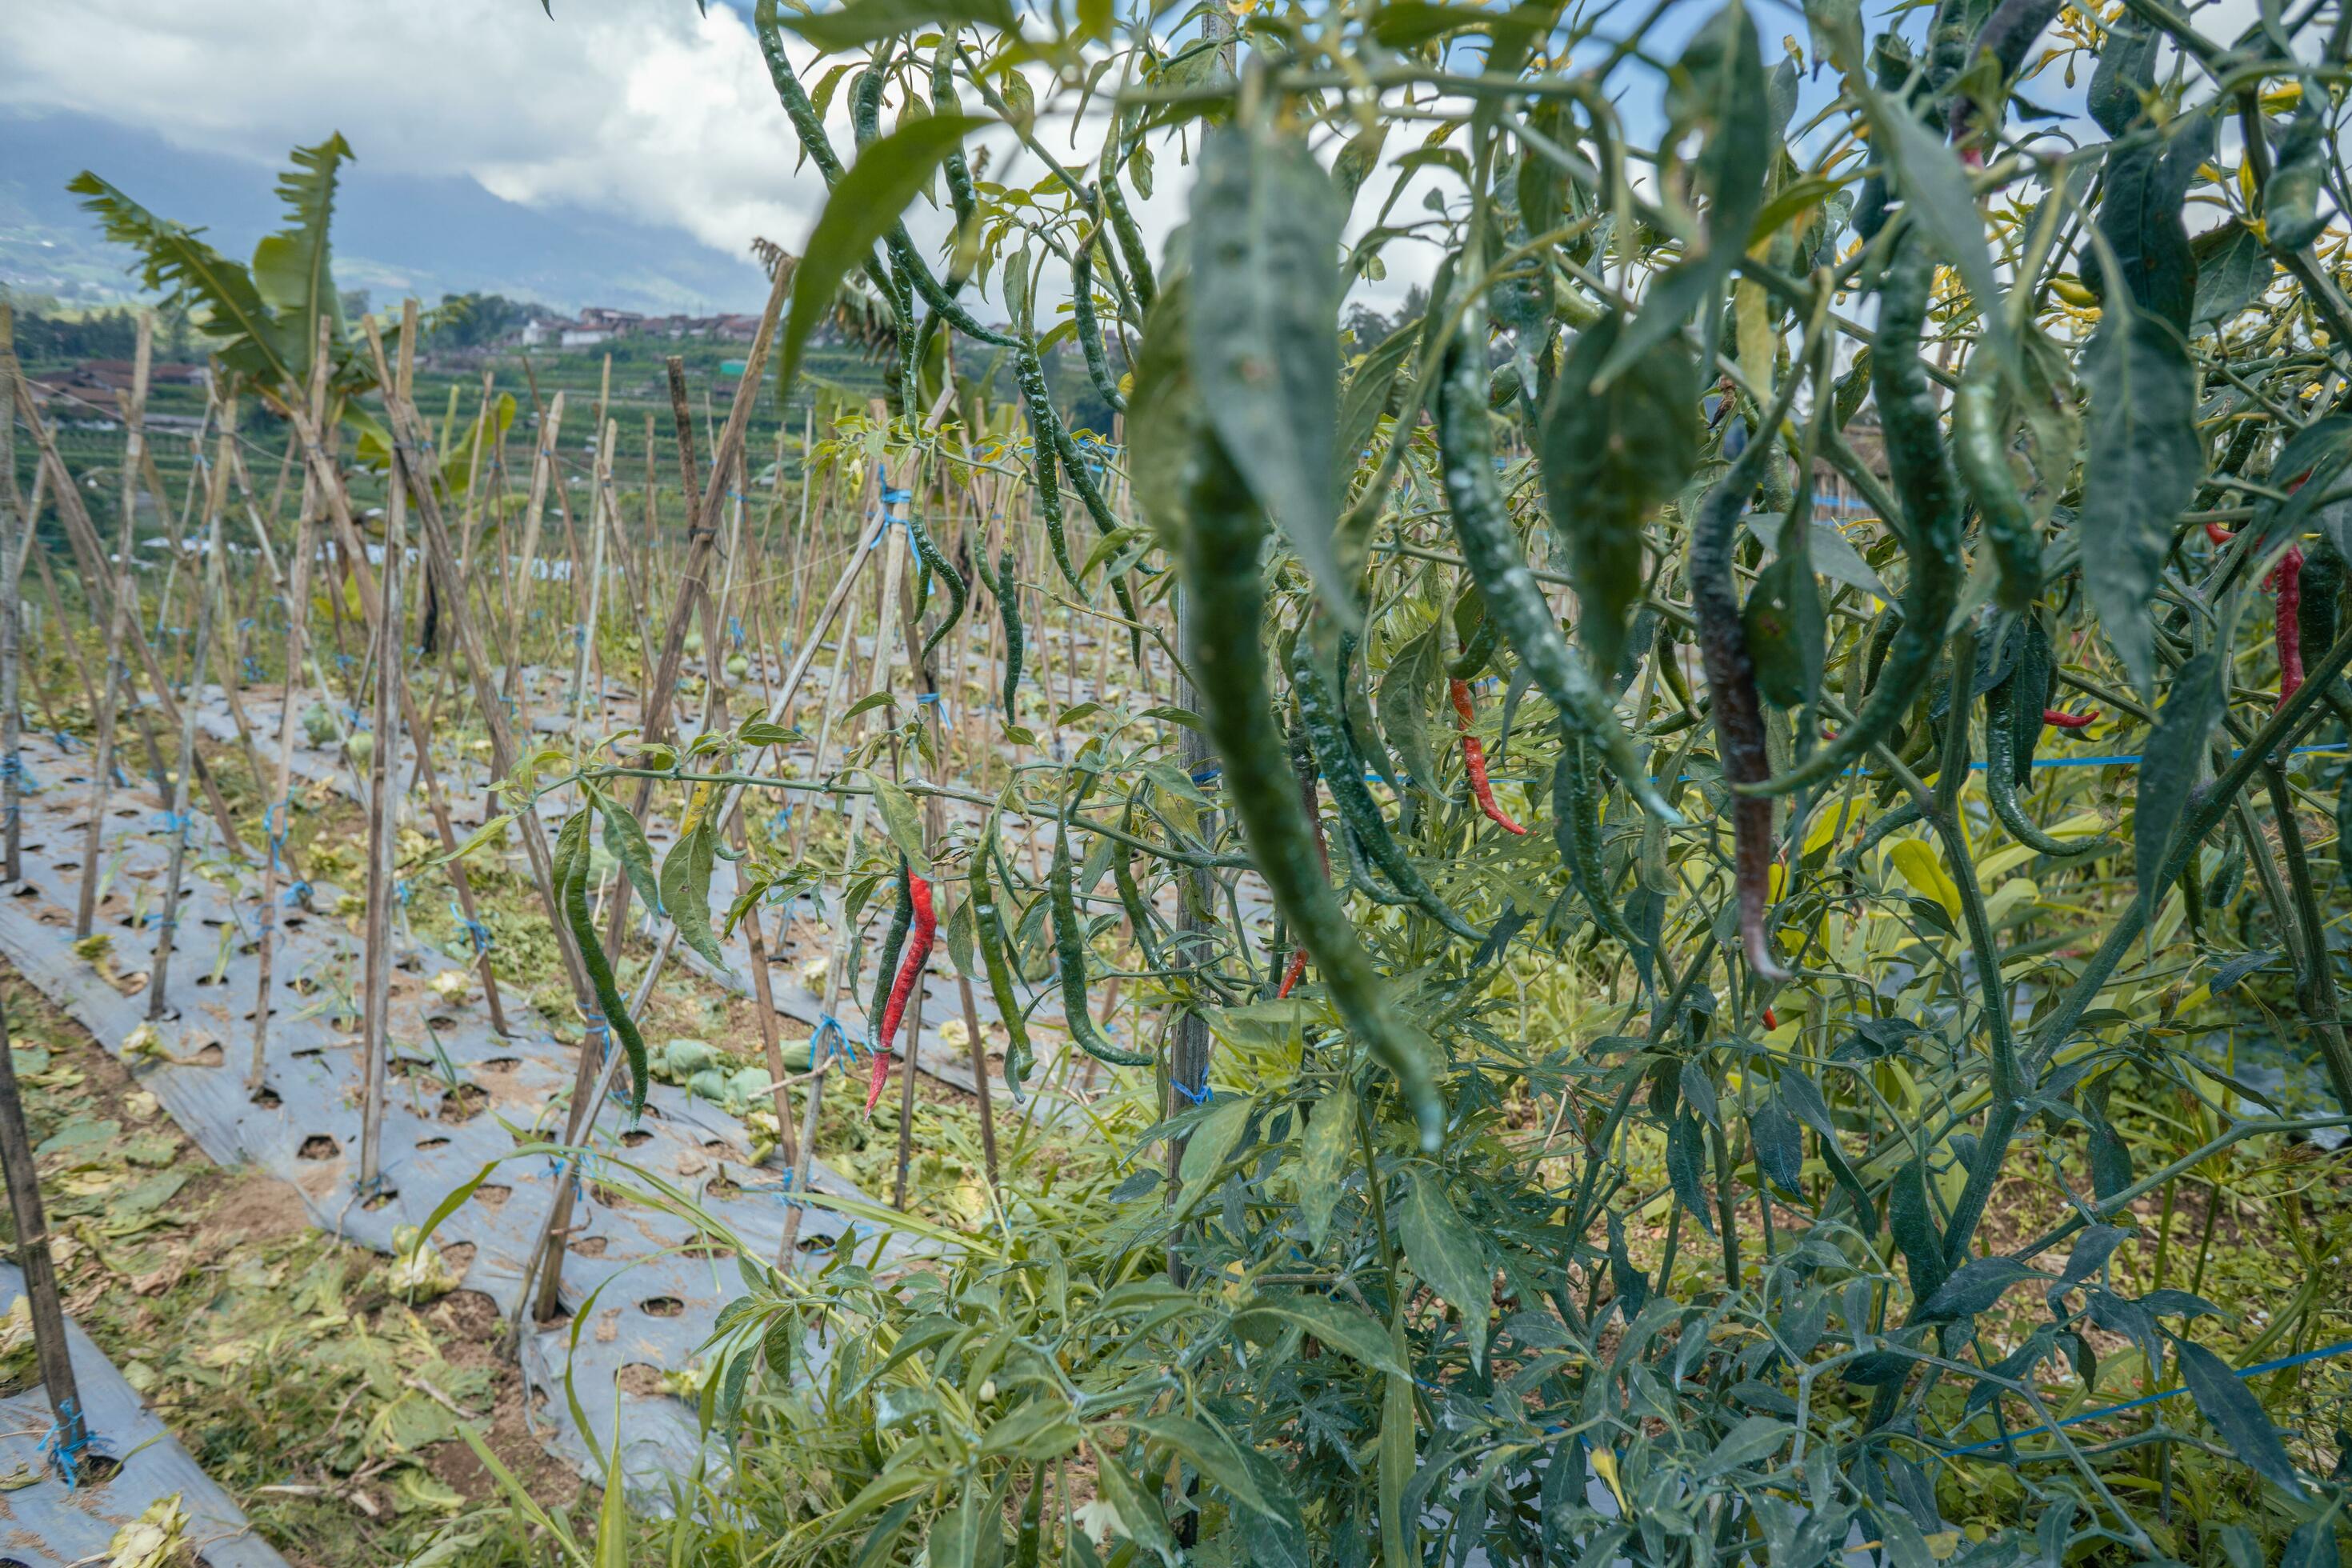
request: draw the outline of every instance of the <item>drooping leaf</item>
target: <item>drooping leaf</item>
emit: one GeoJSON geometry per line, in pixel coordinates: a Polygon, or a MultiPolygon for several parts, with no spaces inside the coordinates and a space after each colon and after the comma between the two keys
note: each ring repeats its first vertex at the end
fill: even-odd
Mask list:
{"type": "Polygon", "coordinates": [[[314,147],[298,147],[290,153],[294,166],[281,175],[277,189],[289,220],[287,227],[258,241],[253,257],[252,275],[259,294],[272,310],[282,356],[298,379],[308,377],[316,350],[320,319],[341,325],[341,305],[332,277],[330,233],[340,165],[353,154],[338,133],[314,147]]]}
{"type": "Polygon", "coordinates": [[[1438,643],[1441,628],[1433,626],[1408,641],[1391,660],[1378,685],[1375,700],[1381,729],[1389,745],[1402,761],[1414,784],[1437,794],[1439,774],[1432,717],[1443,669],[1438,643]]]}
{"type": "Polygon", "coordinates": [[[1328,1297],[1286,1295],[1255,1297],[1235,1319],[1235,1331],[1277,1330],[1285,1323],[1297,1324],[1324,1344],[1342,1352],[1370,1368],[1402,1376],[1410,1376],[1394,1349],[1388,1331],[1360,1310],[1328,1297]]]}
{"type": "Polygon", "coordinates": [[[1408,1183],[1399,1218],[1399,1232],[1409,1265],[1440,1297],[1459,1310],[1474,1365],[1482,1364],[1492,1310],[1493,1273],[1473,1229],[1468,1226],[1437,1182],[1425,1173],[1415,1170],[1408,1183]]]}
{"type": "Polygon", "coordinates": [[[604,842],[628,879],[635,892],[647,909],[661,913],[662,903],[649,844],[638,821],[604,791],[590,785],[589,793],[602,817],[604,842]]]}
{"type": "Polygon", "coordinates": [[[925,847],[920,812],[912,796],[899,784],[877,775],[871,780],[876,803],[880,813],[887,836],[908,861],[914,875],[929,878],[934,874],[925,847]]]}
{"type": "Polygon", "coordinates": [[[2162,321],[2119,299],[2112,300],[2085,353],[2084,371],[2091,399],[2082,509],[2076,521],[2084,583],[2094,608],[2132,679],[2145,693],[2154,679],[2154,630],[2150,612],[2176,517],[2189,502],[2203,474],[2203,452],[2195,426],[2195,376],[2179,336],[2162,321]]]}
{"type": "MultiPolygon", "coordinates": [[[[2200,115],[2170,144],[2135,142],[2111,154],[2107,164],[2105,192],[2098,211],[2098,226],[2121,268],[2122,280],[2131,300],[2185,337],[2195,313],[2198,268],[2183,217],[2185,197],[2200,164],[2212,153],[2212,121],[2200,115]]],[[[2116,302],[2115,278],[2103,272],[2110,303],[2116,302]]]]}
{"type": "Polygon", "coordinates": [[[1591,384],[1615,352],[1626,328],[1623,318],[1612,311],[1576,336],[1567,351],[1542,419],[1538,449],[1547,507],[1555,535],[1564,543],[1579,605],[1577,634],[1596,669],[1614,670],[1622,658],[1628,614],[1643,587],[1643,526],[1662,503],[1671,498],[1698,460],[1697,374],[1691,353],[1678,338],[1661,338],[1627,363],[1604,393],[1591,384]]]}
{"type": "Polygon", "coordinates": [[[1990,1310],[2010,1288],[2026,1279],[2046,1277],[2014,1258],[1994,1257],[1971,1258],[1944,1280],[1921,1305],[1916,1316],[1918,1321],[1945,1321],[1970,1317],[1990,1310]]]}
{"type": "Polygon", "coordinates": [[[2193,1342],[2174,1338],[2176,1357],[2181,1378],[2204,1418],[2247,1466],[2297,1501],[2306,1495],[2292,1459],[2263,1405],[2247,1384],[2214,1352],[2193,1342]]]}
{"type": "Polygon", "coordinates": [[[1234,464],[1275,520],[1310,574],[1324,602],[1348,628],[1361,618],[1337,546],[1338,320],[1341,289],[1337,256],[1349,205],[1302,137],[1226,125],[1205,139],[1192,202],[1190,233],[1194,289],[1217,308],[1191,312],[1191,369],[1205,414],[1234,464]]]}
{"type": "Polygon", "coordinates": [[[2144,747],[2136,805],[2135,861],[2139,894],[2151,909],[2164,892],[2164,868],[2178,848],[2179,833],[2189,810],[2192,793],[2206,772],[2208,742],[2225,708],[2220,675],[2210,652],[2192,658],[2175,676],[2168,697],[2144,747]]]}
{"type": "Polygon", "coordinates": [[[1008,0],[850,0],[847,4],[816,14],[781,9],[777,20],[827,52],[854,48],[887,37],[919,32],[934,26],[985,26],[1010,32],[1018,25],[1008,0]]]}
{"type": "Polygon", "coordinates": [[[1308,1119],[1303,1141],[1297,1186],[1300,1205],[1311,1247],[1319,1249],[1326,1239],[1349,1165],[1357,1149],[1356,1108],[1353,1089],[1343,1086],[1318,1103],[1308,1119]]]}
{"type": "Polygon", "coordinates": [[[1115,1510],[1121,1532],[1140,1548],[1172,1568],[1179,1563],[1175,1541],[1154,1489],[1148,1489],[1110,1453],[1097,1447],[1097,1480],[1101,1496],[1115,1510]]]}
{"type": "Polygon", "coordinates": [[[694,952],[724,970],[728,963],[713,934],[709,909],[710,876],[715,858],[715,824],[706,817],[685,827],[664,858],[659,877],[657,906],[668,914],[681,939],[694,952]]]}
{"type": "Polygon", "coordinates": [[[791,300],[779,350],[778,384],[791,387],[811,332],[829,316],[844,278],[868,258],[876,243],[887,234],[919,192],[927,187],[940,163],[972,132],[992,121],[962,114],[936,114],[904,121],[889,133],[864,148],[828,196],[793,276],[791,300]]]}

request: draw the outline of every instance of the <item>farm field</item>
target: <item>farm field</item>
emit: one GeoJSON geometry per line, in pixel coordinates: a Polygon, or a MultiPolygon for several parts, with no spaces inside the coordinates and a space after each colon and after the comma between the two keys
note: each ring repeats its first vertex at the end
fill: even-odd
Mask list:
{"type": "Polygon", "coordinates": [[[1165,12],[760,0],[724,13],[806,209],[788,244],[751,240],[767,292],[703,317],[337,291],[341,134],[293,148],[250,258],[120,170],[71,185],[130,271],[119,310],[0,294],[0,1567],[1226,1564],[2321,1568],[2352,1548],[2352,859],[2350,5],[1991,5],[1510,8],[1397,1],[1165,12]]]}

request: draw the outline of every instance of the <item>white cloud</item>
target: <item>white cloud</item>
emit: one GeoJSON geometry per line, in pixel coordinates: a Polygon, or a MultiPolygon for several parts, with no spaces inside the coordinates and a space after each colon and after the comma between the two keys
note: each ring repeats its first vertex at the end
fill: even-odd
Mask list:
{"type": "Polygon", "coordinates": [[[562,0],[551,20],[528,0],[405,0],[393,7],[278,0],[192,6],[151,0],[90,0],[72,5],[0,5],[0,101],[23,110],[77,111],[155,132],[180,145],[278,163],[287,147],[340,129],[367,168],[429,175],[470,174],[496,195],[530,205],[562,203],[627,219],[677,226],[704,243],[740,257],[755,233],[792,244],[805,234],[821,194],[817,176],[802,169],[748,22],[721,5],[700,16],[687,0],[562,0]]]}

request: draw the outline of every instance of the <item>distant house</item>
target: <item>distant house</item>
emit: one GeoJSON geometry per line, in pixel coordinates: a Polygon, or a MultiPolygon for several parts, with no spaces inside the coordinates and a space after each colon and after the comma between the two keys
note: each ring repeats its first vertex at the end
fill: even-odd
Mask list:
{"type": "Polygon", "coordinates": [[[555,316],[534,315],[524,322],[516,334],[516,342],[522,347],[538,347],[558,342],[563,331],[573,324],[555,316]]]}
{"type": "MultiPolygon", "coordinates": [[[[135,380],[135,363],[128,360],[87,360],[79,363],[72,373],[71,384],[129,390],[135,380]]],[[[202,363],[150,363],[150,386],[179,385],[205,387],[210,384],[209,367],[202,363]]]]}

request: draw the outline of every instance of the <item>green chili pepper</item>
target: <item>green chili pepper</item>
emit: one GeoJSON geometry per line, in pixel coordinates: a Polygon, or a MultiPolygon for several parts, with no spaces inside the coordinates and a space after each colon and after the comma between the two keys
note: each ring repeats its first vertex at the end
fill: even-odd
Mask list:
{"type": "MultiPolygon", "coordinates": [[[[2113,841],[2104,837],[2069,842],[2045,833],[2026,816],[2017,796],[2013,706],[2019,696],[2014,674],[1987,691],[1984,697],[1988,791],[1999,820],[2020,842],[2047,857],[2074,857],[2113,847],[2113,841]]],[[[2039,712],[2040,698],[2037,692],[2028,697],[2039,712]]]]}
{"type": "Polygon", "coordinates": [[[1007,724],[1013,722],[1017,689],[1023,671],[1024,636],[1018,605],[1017,586],[1013,579],[1015,559],[1013,551],[1008,545],[1001,551],[996,575],[992,586],[996,595],[1003,626],[1005,643],[1004,671],[1001,700],[1007,724]]]}
{"type": "Polygon", "coordinates": [[[1904,592],[1902,620],[1879,678],[1850,723],[1792,768],[1762,783],[1738,784],[1742,794],[1773,797],[1812,786],[1834,776],[1892,731],[1933,676],[1947,625],[1957,604],[1963,578],[1961,500],[1958,484],[1941,437],[1939,406],[1917,353],[1930,291],[1934,258],[1916,228],[1906,226],[1899,235],[1881,289],[1881,306],[1872,376],[1893,479],[1908,523],[1911,575],[1904,592]]]}
{"type": "MultiPolygon", "coordinates": [[[[902,952],[914,916],[909,868],[902,855],[897,871],[895,909],[885,937],[868,1009],[869,1027],[878,1029],[887,1010],[891,988],[895,981],[902,952]]],[[[877,1037],[873,1043],[877,1055],[888,1053],[888,1042],[877,1037]]]]}
{"type": "Polygon", "coordinates": [[[1998,605],[2005,611],[2022,614],[2039,595],[2042,584],[2041,546],[2033,518],[2020,492],[2009,464],[1999,371],[1990,354],[1979,354],[1970,364],[1954,398],[1954,444],[1959,469],[1975,500],[1999,574],[1998,605]]]}
{"type": "Polygon", "coordinates": [[[1560,726],[1562,747],[1553,777],[1554,839],[1559,851],[1598,928],[1630,949],[1641,952],[1650,946],[1634,932],[1610,895],[1602,859],[1598,793],[1600,787],[1585,741],[1565,723],[1560,726]]]}
{"type": "Polygon", "coordinates": [[[570,816],[560,829],[552,859],[553,885],[605,1022],[622,1045],[632,1077],[631,1115],[642,1113],[649,1082],[648,1060],[645,1043],[620,994],[612,969],[596,933],[587,895],[592,855],[589,841],[591,811],[584,808],[570,816]]]}
{"type": "Polygon", "coordinates": [[[1138,303],[1148,310],[1154,301],[1157,291],[1153,269],[1142,234],[1129,208],[1116,177],[1104,180],[1101,184],[1102,199],[1138,303]]]}
{"type": "Polygon", "coordinates": [[[1038,1568],[1041,1561],[1043,1505],[1045,1493],[1045,1464],[1041,1460],[1032,1465],[1030,1489],[1022,1511],[1015,1544],[1013,1568],[1038,1568]]]}
{"type": "Polygon", "coordinates": [[[2326,118],[2308,86],[2300,109],[2278,142],[2276,163],[2263,192],[2264,235],[2271,249],[2278,255],[2290,255],[2312,244],[2326,229],[2327,219],[2317,205],[2325,183],[2328,149],[2326,118]]]}
{"type": "Polygon", "coordinates": [[[1207,731],[1222,763],[1224,793],[1279,911],[1313,957],[1333,1003],[1372,1057],[1394,1075],[1418,1121],[1422,1147],[1433,1152],[1441,1143],[1446,1114],[1443,1094],[1417,1032],[1392,1006],[1383,981],[1323,874],[1268,691],[1263,631],[1265,595],[1258,565],[1266,523],[1249,488],[1213,434],[1202,431],[1192,456],[1181,562],[1189,605],[1187,647],[1207,731]]]}
{"type": "Polygon", "coordinates": [[[1607,697],[1569,645],[1521,554],[1507,508],[1496,481],[1482,354],[1483,331],[1474,310],[1448,351],[1437,394],[1436,424],[1444,481],[1464,556],[1504,639],[1514,648],[1533,680],[1570,722],[1595,745],[1643,807],[1675,825],[1681,820],[1650,778],[1607,697]]]}
{"type": "Polygon", "coordinates": [[[912,505],[908,510],[907,522],[908,536],[919,559],[939,583],[944,585],[949,596],[948,611],[940,624],[923,640],[917,663],[927,661],[937,646],[963,617],[969,600],[968,584],[923,525],[912,505]]]}
{"type": "Polygon", "coordinates": [[[1055,851],[1049,883],[1060,989],[1066,1024],[1073,1041],[1087,1053],[1108,1064],[1120,1067],[1153,1066],[1154,1058],[1120,1049],[1102,1036],[1088,1010],[1086,982],[1087,931],[1076,910],[1073,872],[1066,825],[1056,821],[1055,851]]]}
{"type": "Polygon", "coordinates": [[[2301,595],[2296,612],[2300,628],[2300,643],[2307,657],[2315,658],[2337,640],[2340,598],[2347,577],[2346,558],[2325,535],[2306,551],[2306,560],[2301,574],[2301,595]]]}
{"type": "Polygon", "coordinates": [[[1088,230],[1079,235],[1074,244],[1070,273],[1074,329],[1091,378],[1100,397],[1116,412],[1126,413],[1129,405],[1110,374],[1101,330],[1093,308],[1093,252],[1097,238],[1096,231],[1088,230]]]}
{"type": "Polygon", "coordinates": [[[1024,1082],[1034,1061],[1024,1012],[1013,984],[1005,932],[987,867],[997,847],[998,818],[992,813],[982,842],[972,859],[970,881],[976,939],[980,947],[991,993],[1008,1034],[1004,1077],[1017,1105],[1022,1100],[1024,1082]]]}
{"type": "MultiPolygon", "coordinates": [[[[1144,898],[1133,874],[1131,849],[1122,841],[1114,849],[1111,865],[1115,885],[1147,966],[1157,971],[1169,967],[1161,957],[1155,934],[1153,909],[1144,898]]],[[[1122,816],[1122,829],[1132,832],[1135,812],[1135,798],[1131,795],[1122,816]]]]}
{"type": "MultiPolygon", "coordinates": [[[[1049,446],[1059,460],[1061,468],[1097,529],[1107,535],[1120,526],[1100,492],[1054,405],[1034,344],[1021,343],[1015,354],[1016,379],[1035,438],[1042,449],[1049,446]]],[[[1075,571],[1068,572],[1074,585],[1078,584],[1075,571]]]]}
{"type": "Polygon", "coordinates": [[[1850,868],[1858,864],[1865,854],[1893,834],[1925,820],[1925,808],[1915,799],[1906,799],[1900,805],[1876,817],[1867,826],[1854,847],[1841,857],[1842,863],[1850,868]]]}
{"type": "Polygon", "coordinates": [[[1463,636],[1462,652],[1446,667],[1449,679],[1467,681],[1477,678],[1487,667],[1499,642],[1499,631],[1494,617],[1485,613],[1483,603],[1475,585],[1459,601],[1454,611],[1454,622],[1458,635],[1463,636]],[[1475,605],[1476,616],[1475,624],[1466,635],[1462,635],[1464,605],[1475,605]]]}
{"type": "Polygon", "coordinates": [[[1034,432],[1033,424],[1033,472],[1039,513],[1054,560],[1066,580],[1075,587],[1083,585],[1069,553],[1059,477],[1060,461],[1049,438],[1041,432],[1034,432]]]}
{"type": "Polygon", "coordinates": [[[1302,726],[1349,833],[1395,887],[1453,933],[1473,942],[1483,941],[1484,933],[1450,908],[1426,881],[1391,835],[1379,808],[1362,777],[1364,763],[1349,742],[1344,714],[1310,647],[1315,638],[1302,635],[1295,650],[1292,675],[1302,726]]]}

